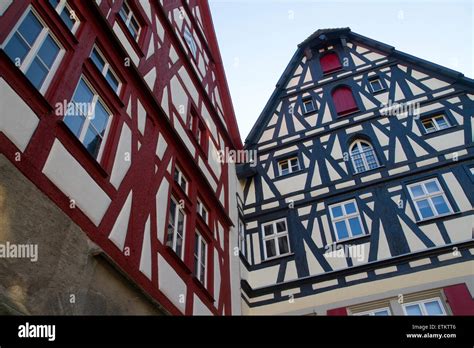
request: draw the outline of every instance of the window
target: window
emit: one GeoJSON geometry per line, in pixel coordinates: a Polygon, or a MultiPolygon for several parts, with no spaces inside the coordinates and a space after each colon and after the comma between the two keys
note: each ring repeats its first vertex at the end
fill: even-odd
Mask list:
{"type": "Polygon", "coordinates": [[[127,0],[125,0],[119,12],[119,14],[121,18],[125,24],[128,30],[134,39],[137,40],[139,36],[140,32],[140,26],[136,16],[135,15],[129,5],[127,0]]]}
{"type": "Polygon", "coordinates": [[[54,71],[59,64],[60,59],[64,51],[51,34],[49,29],[42,23],[33,11],[29,9],[17,28],[8,40],[5,46],[2,47],[7,55],[41,93],[44,93],[52,77],[54,71]]]}
{"type": "Polygon", "coordinates": [[[190,131],[192,132],[195,139],[201,148],[206,154],[207,150],[207,129],[204,123],[201,119],[196,112],[194,108],[191,108],[191,116],[189,126],[190,131]]]}
{"type": "Polygon", "coordinates": [[[116,75],[111,68],[110,65],[99,50],[95,46],[91,52],[90,57],[92,61],[97,68],[105,78],[108,83],[113,90],[118,94],[120,90],[121,84],[120,80],[116,76],[116,75]]]}
{"type": "Polygon", "coordinates": [[[306,114],[316,111],[316,109],[314,105],[314,103],[312,99],[306,99],[308,100],[303,100],[303,113],[306,114]]]}
{"type": "Polygon", "coordinates": [[[336,109],[337,115],[345,115],[353,112],[358,110],[358,108],[350,88],[346,86],[340,86],[332,91],[332,96],[336,109]]]}
{"type": "Polygon", "coordinates": [[[265,259],[269,259],[277,257],[286,255],[290,253],[288,232],[287,228],[286,219],[282,219],[271,222],[262,225],[263,231],[263,235],[264,253],[265,259]]]}
{"type": "Polygon", "coordinates": [[[373,93],[377,92],[383,90],[384,88],[379,78],[374,78],[370,80],[369,81],[370,87],[373,93]]]}
{"type": "Polygon", "coordinates": [[[405,315],[413,316],[440,315],[446,315],[446,313],[441,302],[440,298],[429,299],[420,301],[403,304],[403,308],[405,315]]]}
{"type": "Polygon", "coordinates": [[[242,219],[239,218],[238,224],[239,248],[241,253],[245,256],[246,254],[246,249],[245,230],[245,224],[242,219]]]}
{"type": "Polygon", "coordinates": [[[351,145],[350,150],[350,155],[355,171],[355,173],[359,173],[380,167],[376,155],[372,146],[370,143],[361,140],[357,140],[351,145]]]}
{"type": "Polygon", "coordinates": [[[98,95],[90,86],[83,77],[81,77],[75,91],[65,116],[64,121],[67,126],[84,145],[90,154],[99,161],[103,149],[103,145],[109,126],[109,122],[111,115],[103,102],[98,95]]]}
{"type": "Polygon", "coordinates": [[[66,0],[48,0],[51,5],[59,15],[61,19],[64,23],[69,29],[74,34],[80,23],[79,19],[75,13],[70,7],[66,0]]]}
{"type": "Polygon", "coordinates": [[[197,46],[193,36],[192,35],[188,27],[186,26],[185,25],[184,32],[184,38],[192,54],[195,59],[197,58],[197,46]]]}
{"type": "Polygon", "coordinates": [[[471,175],[473,175],[474,177],[474,167],[470,167],[470,170],[469,168],[471,175]]]}
{"type": "Polygon", "coordinates": [[[444,114],[439,114],[441,115],[436,115],[429,118],[423,119],[421,122],[423,126],[426,133],[430,133],[438,131],[444,129],[448,128],[451,126],[448,119],[447,118],[444,114]]]}
{"type": "Polygon", "coordinates": [[[206,287],[206,283],[207,253],[207,244],[203,237],[199,233],[195,233],[194,261],[194,274],[199,281],[206,287]]]}
{"type": "Polygon", "coordinates": [[[320,62],[321,68],[324,74],[327,74],[341,69],[342,68],[338,55],[334,52],[329,52],[320,57],[320,62]]]}
{"type": "Polygon", "coordinates": [[[353,314],[356,316],[390,316],[391,314],[390,308],[386,307],[385,308],[381,308],[363,312],[355,313],[353,314]]]}
{"type": "Polygon", "coordinates": [[[185,223],[185,215],[180,204],[178,204],[174,197],[171,197],[168,220],[168,225],[167,240],[166,245],[172,249],[183,260],[184,245],[185,223]]]}
{"type": "Polygon", "coordinates": [[[202,217],[202,218],[205,222],[207,224],[209,223],[208,216],[208,211],[203,203],[199,200],[198,199],[197,206],[197,211],[198,215],[202,217]]]}
{"type": "Polygon", "coordinates": [[[411,197],[419,216],[422,220],[434,217],[446,215],[452,213],[451,207],[437,179],[431,179],[422,182],[409,185],[408,188],[411,197]]]}
{"type": "Polygon", "coordinates": [[[292,157],[290,158],[278,161],[278,165],[280,176],[286,175],[300,170],[300,167],[298,157],[292,157]]]}
{"type": "Polygon", "coordinates": [[[175,169],[174,176],[174,180],[181,188],[186,194],[187,192],[187,180],[181,171],[177,166],[175,169]]]}
{"type": "Polygon", "coordinates": [[[355,237],[365,235],[359,211],[355,200],[351,200],[342,203],[336,204],[330,206],[330,213],[333,226],[336,233],[337,240],[341,240],[355,237]]]}

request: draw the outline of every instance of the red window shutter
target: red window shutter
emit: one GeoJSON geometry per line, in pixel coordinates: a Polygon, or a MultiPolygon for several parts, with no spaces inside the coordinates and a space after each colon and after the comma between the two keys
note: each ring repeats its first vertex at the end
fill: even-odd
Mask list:
{"type": "Polygon", "coordinates": [[[350,88],[345,86],[336,88],[332,93],[332,96],[338,115],[342,115],[358,110],[358,108],[350,88]]]}
{"type": "Polygon", "coordinates": [[[340,307],[338,308],[327,310],[327,315],[330,316],[346,316],[348,315],[346,307],[340,307]]]}
{"type": "Polygon", "coordinates": [[[466,285],[467,284],[458,284],[446,287],[443,289],[448,303],[452,311],[453,315],[459,315],[470,316],[474,315],[474,301],[466,285]]]}
{"type": "Polygon", "coordinates": [[[323,55],[320,59],[320,63],[322,70],[324,74],[341,69],[341,65],[337,54],[333,52],[323,55]]]}

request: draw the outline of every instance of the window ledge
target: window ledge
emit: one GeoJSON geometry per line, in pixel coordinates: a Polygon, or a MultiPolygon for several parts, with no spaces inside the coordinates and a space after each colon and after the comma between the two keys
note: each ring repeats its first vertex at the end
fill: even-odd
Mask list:
{"type": "Polygon", "coordinates": [[[461,214],[461,211],[454,211],[456,212],[452,212],[444,214],[429,218],[420,220],[421,219],[416,220],[416,223],[419,225],[429,224],[441,219],[448,217],[459,215],[461,214]]]}
{"type": "Polygon", "coordinates": [[[370,172],[374,172],[381,169],[385,167],[385,165],[379,165],[378,167],[374,168],[364,171],[356,173],[353,173],[353,176],[363,176],[368,173],[374,174],[370,172]]]}
{"type": "Polygon", "coordinates": [[[165,249],[170,256],[180,264],[180,265],[186,273],[191,274],[192,272],[190,268],[187,265],[176,253],[170,246],[165,246],[165,249]]]}
{"type": "Polygon", "coordinates": [[[388,91],[386,90],[388,89],[384,88],[382,89],[377,91],[373,91],[371,90],[372,95],[376,95],[381,94],[388,91]]]}
{"type": "Polygon", "coordinates": [[[450,125],[449,127],[439,130],[431,131],[433,132],[428,132],[424,131],[423,137],[428,138],[435,137],[440,135],[453,129],[457,127],[457,125],[450,125]]]}
{"type": "Polygon", "coordinates": [[[277,175],[279,176],[275,177],[274,181],[276,181],[286,179],[295,176],[304,172],[306,168],[302,168],[304,169],[300,169],[291,173],[282,175],[277,175]]]}
{"type": "Polygon", "coordinates": [[[279,261],[286,258],[290,258],[295,256],[295,253],[292,252],[287,254],[276,256],[271,258],[267,258],[267,259],[261,261],[261,263],[265,263],[278,260],[279,261]]]}
{"type": "MultiPolygon", "coordinates": [[[[336,245],[340,244],[343,244],[357,240],[367,238],[371,236],[370,232],[369,234],[364,234],[360,236],[353,237],[340,240],[335,241],[332,243],[336,245]]],[[[328,245],[330,245],[329,243],[328,245]]]]}
{"type": "Polygon", "coordinates": [[[199,279],[198,280],[194,274],[192,277],[192,279],[194,283],[200,290],[205,296],[207,299],[213,303],[215,303],[215,299],[214,298],[207,288],[203,285],[199,279]]]}

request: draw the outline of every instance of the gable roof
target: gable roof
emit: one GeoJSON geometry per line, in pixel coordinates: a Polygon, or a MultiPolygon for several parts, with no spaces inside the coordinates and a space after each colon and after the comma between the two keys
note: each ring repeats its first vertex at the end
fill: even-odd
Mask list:
{"type": "Polygon", "coordinates": [[[348,26],[343,28],[335,28],[319,29],[298,45],[295,53],[279,79],[273,92],[263,110],[252,128],[245,141],[245,147],[249,147],[256,144],[262,133],[268,120],[272,116],[270,113],[271,109],[275,107],[280,93],[295,67],[301,60],[307,48],[337,38],[351,40],[364,44],[366,46],[374,48],[391,57],[396,58],[414,64],[427,70],[453,79],[474,89],[474,80],[464,76],[462,73],[397,50],[392,46],[383,43],[366,37],[351,31],[348,26]]]}

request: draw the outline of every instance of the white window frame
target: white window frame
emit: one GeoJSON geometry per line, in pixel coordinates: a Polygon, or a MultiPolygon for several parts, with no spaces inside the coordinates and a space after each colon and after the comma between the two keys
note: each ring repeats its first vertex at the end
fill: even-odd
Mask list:
{"type": "Polygon", "coordinates": [[[209,212],[207,208],[204,204],[200,199],[198,199],[197,204],[197,212],[200,217],[204,220],[207,225],[209,224],[209,212]],[[206,217],[203,216],[203,211],[207,212],[206,213],[206,217]]]}
{"type": "Polygon", "coordinates": [[[389,307],[380,307],[382,308],[377,308],[375,309],[362,312],[353,313],[354,316],[375,316],[376,311],[377,312],[386,311],[388,312],[388,316],[391,316],[392,314],[392,313],[389,307]]]}
{"type": "Polygon", "coordinates": [[[185,24],[183,36],[186,43],[191,53],[195,60],[197,57],[197,52],[198,48],[195,40],[191,32],[187,26],[185,24]]]}
{"type": "Polygon", "coordinates": [[[335,235],[337,241],[348,240],[353,238],[357,238],[368,235],[365,230],[361,215],[359,210],[358,205],[355,199],[345,201],[334,204],[329,205],[329,211],[335,235]],[[359,223],[363,234],[357,235],[353,235],[351,227],[349,223],[349,220],[354,217],[358,217],[359,223]],[[338,230],[335,224],[340,221],[344,221],[349,235],[347,238],[339,239],[338,230]],[[350,214],[346,214],[345,205],[351,202],[355,204],[356,212],[350,214]],[[333,216],[333,212],[332,208],[340,205],[343,215],[336,218],[333,216]]]}
{"type": "Polygon", "coordinates": [[[244,257],[245,255],[246,257],[246,247],[245,228],[245,224],[242,219],[242,218],[239,217],[238,222],[238,229],[239,247],[240,251],[244,257]]]}
{"type": "MultiPolygon", "coordinates": [[[[94,88],[89,82],[84,75],[81,75],[71,98],[70,102],[73,103],[72,99],[74,96],[81,81],[82,80],[91,90],[93,94],[93,98],[91,104],[94,105],[94,111],[96,106],[98,102],[102,105],[109,115],[104,134],[102,137],[102,139],[98,154],[95,160],[100,163],[111,125],[113,114],[94,88]]],[[[79,136],[77,137],[79,141],[83,144],[88,129],[91,122],[93,118],[93,115],[89,114],[85,118],[79,136]]],[[[67,116],[67,113],[63,118],[70,117],[78,117],[76,116],[67,116]]]]}
{"type": "Polygon", "coordinates": [[[285,176],[295,172],[297,172],[301,170],[301,167],[300,162],[298,156],[294,156],[280,160],[278,160],[278,168],[279,176],[285,176]],[[294,170],[292,169],[291,162],[292,159],[297,159],[298,169],[294,170]],[[288,173],[283,174],[282,171],[282,164],[285,164],[285,162],[288,166],[288,173]]]}
{"type": "Polygon", "coordinates": [[[303,108],[304,114],[308,114],[316,111],[316,108],[313,99],[307,99],[303,100],[303,108]],[[312,110],[308,110],[307,106],[307,103],[311,103],[312,107],[312,110]]]}
{"type": "Polygon", "coordinates": [[[424,299],[422,300],[405,303],[402,304],[404,315],[408,315],[406,309],[407,306],[415,305],[419,305],[420,308],[423,316],[431,315],[432,314],[428,314],[425,305],[428,302],[438,302],[439,305],[443,313],[439,316],[445,316],[447,315],[443,302],[440,297],[436,297],[434,298],[424,299]]]}
{"type": "Polygon", "coordinates": [[[442,130],[447,129],[451,127],[451,123],[445,114],[441,113],[442,114],[437,114],[420,120],[426,134],[428,134],[436,132],[442,130]],[[435,120],[442,117],[447,126],[443,128],[440,128],[437,122],[435,120]],[[428,130],[425,125],[424,122],[427,121],[431,121],[434,126],[435,130],[428,130]]]}
{"type": "Polygon", "coordinates": [[[136,15],[134,13],[132,7],[128,4],[128,0],[124,0],[122,6],[119,10],[119,16],[124,22],[126,26],[130,33],[130,28],[129,28],[132,18],[135,20],[138,25],[138,31],[136,37],[131,37],[137,42],[139,38],[142,30],[142,26],[136,15]],[[124,6],[127,8],[129,13],[127,14],[127,18],[124,20],[120,14],[124,6]]]}
{"type": "Polygon", "coordinates": [[[262,236],[264,256],[264,260],[269,260],[278,258],[286,256],[291,254],[291,248],[288,230],[288,224],[286,218],[276,220],[272,221],[262,224],[262,236]],[[275,252],[276,252],[275,256],[267,257],[266,244],[267,240],[274,240],[275,244],[275,252]],[[278,241],[279,237],[286,237],[288,242],[288,252],[283,254],[280,253],[280,249],[278,241]],[[286,230],[281,232],[277,232],[277,222],[285,222],[286,230]],[[271,235],[265,236],[265,226],[269,226],[271,224],[273,233],[271,235]]]}
{"type": "Polygon", "coordinates": [[[352,142],[349,148],[349,153],[353,166],[355,173],[357,174],[372,170],[374,170],[380,167],[380,164],[376,153],[372,144],[367,141],[361,140],[359,139],[353,142],[352,142]],[[359,153],[360,156],[364,165],[364,170],[360,171],[357,168],[355,160],[353,154],[352,154],[354,146],[357,146],[359,153]],[[370,147],[370,151],[372,151],[377,167],[373,168],[370,168],[369,163],[367,160],[367,156],[366,155],[369,150],[363,150],[362,143],[367,145],[370,147]]]}
{"type": "MultiPolygon", "coordinates": [[[[170,201],[170,205],[174,203],[176,207],[174,219],[175,223],[173,226],[173,232],[171,245],[167,245],[178,255],[181,260],[184,260],[184,254],[186,234],[186,217],[187,219],[186,212],[182,208],[178,200],[173,196],[171,196],[170,201]],[[181,255],[178,254],[176,249],[177,247],[178,224],[178,218],[180,211],[183,215],[183,223],[182,238],[182,242],[181,255]]],[[[169,217],[168,215],[167,233],[169,233],[169,226],[170,224],[169,217]]]]}
{"type": "Polygon", "coordinates": [[[59,46],[59,51],[48,73],[39,90],[39,91],[43,96],[45,94],[59,66],[66,51],[61,43],[60,43],[52,32],[32,6],[29,6],[22,15],[16,24],[0,47],[3,51],[7,45],[15,33],[16,33],[23,21],[30,12],[33,14],[43,27],[35,41],[19,67],[20,70],[25,76],[30,66],[37,55],[48,34],[49,34],[54,41],[59,46]]]}
{"type": "Polygon", "coordinates": [[[385,89],[380,78],[378,77],[369,80],[370,90],[371,88],[372,93],[376,93],[385,89]],[[378,81],[380,85],[380,89],[376,90],[374,88],[372,84],[374,82],[375,82],[378,81]]]}
{"type": "MultiPolygon", "coordinates": [[[[196,273],[196,269],[194,269],[194,275],[203,285],[205,288],[207,285],[207,262],[208,254],[209,250],[207,241],[202,236],[197,230],[194,237],[198,239],[198,250],[196,255],[196,250],[194,250],[194,262],[197,262],[197,275],[196,273]],[[204,259],[202,252],[203,242],[205,248],[205,252],[204,259]],[[201,266],[204,266],[204,275],[200,272],[202,271],[201,266]]],[[[196,263],[195,266],[196,268],[196,263]]]]}
{"type": "Polygon", "coordinates": [[[183,191],[187,194],[189,184],[189,180],[187,178],[183,173],[181,169],[176,164],[175,169],[175,173],[173,177],[173,179],[183,191]],[[186,184],[184,189],[182,188],[183,180],[185,183],[186,184]],[[178,173],[178,177],[176,180],[176,171],[178,173]]]}
{"type": "Polygon", "coordinates": [[[453,209],[438,179],[436,178],[429,179],[417,182],[407,185],[407,187],[410,197],[419,217],[420,221],[427,220],[435,218],[449,215],[453,213],[453,209]],[[436,197],[441,195],[444,199],[446,204],[449,209],[449,213],[438,214],[433,202],[432,203],[432,198],[436,197]],[[416,202],[420,200],[427,200],[430,207],[434,215],[424,219],[416,202]],[[425,186],[427,183],[435,181],[440,190],[434,193],[428,193],[425,186]],[[425,194],[421,196],[415,198],[411,189],[414,186],[421,186],[423,191],[425,194]]]}
{"type": "Polygon", "coordinates": [[[65,7],[69,12],[71,20],[75,21],[75,22],[73,26],[70,30],[73,34],[75,34],[81,22],[80,21],[74,10],[72,10],[70,6],[67,2],[67,0],[60,0],[60,1],[55,9],[55,10],[58,14],[60,16],[65,7]],[[71,18],[71,14],[72,14],[74,18],[75,19],[71,18]]]}
{"type": "MultiPolygon", "coordinates": [[[[93,62],[92,58],[92,54],[94,50],[98,53],[98,55],[102,58],[104,62],[104,66],[101,72],[102,76],[106,79],[106,76],[109,71],[115,77],[118,82],[118,86],[116,91],[114,92],[118,95],[120,95],[120,93],[122,86],[122,81],[120,80],[108,61],[103,54],[99,48],[94,43],[94,45],[89,56],[90,57],[92,61],[94,66],[98,69],[100,68],[93,62]]],[[[113,88],[107,81],[108,85],[113,89],[113,88]]]]}

